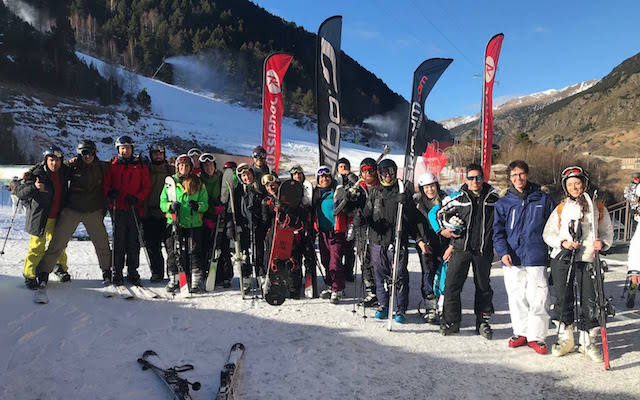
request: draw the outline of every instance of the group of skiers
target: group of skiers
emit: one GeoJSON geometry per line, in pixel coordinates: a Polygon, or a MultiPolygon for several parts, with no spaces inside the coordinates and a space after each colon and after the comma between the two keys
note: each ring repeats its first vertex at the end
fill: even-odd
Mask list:
{"type": "MultiPolygon", "coordinates": [[[[594,285],[594,252],[608,249],[613,243],[613,227],[606,208],[587,193],[589,179],[582,167],[568,167],[562,174],[563,199],[558,205],[536,184],[528,180],[529,166],[522,160],[513,161],[506,169],[511,185],[502,197],[485,179],[481,165],[468,164],[463,187],[447,196],[433,173],[426,172],[415,183],[398,181],[398,168],[392,159],[363,159],[355,175],[347,158],[340,158],[335,170],[321,165],[315,173],[315,188],[310,187],[302,167],[292,166],[286,179],[301,183],[305,193],[290,220],[297,226],[293,238],[288,297],[300,298],[304,273],[315,277],[317,262],[315,244],[317,240],[326,287],[319,295],[337,305],[344,296],[345,281],[354,281],[354,265],[360,265],[364,290],[363,305],[376,308],[375,318],[405,323],[409,300],[409,239],[413,239],[422,269],[421,288],[426,323],[439,324],[442,336],[458,333],[461,321],[461,293],[471,265],[474,276],[476,332],[488,340],[494,335],[489,320],[494,311],[490,272],[495,250],[502,263],[513,331],[508,347],[529,346],[539,354],[547,354],[546,340],[549,317],[548,267],[550,263],[556,299],[552,317],[560,332],[551,352],[558,356],[574,351],[573,324],[580,330],[580,351],[596,362],[603,358],[595,343],[599,324],[594,285]],[[402,204],[403,229],[396,241],[397,209],[402,204]],[[389,296],[394,286],[396,301],[391,310],[389,296]],[[581,299],[579,309],[574,309],[576,296],[581,299]]],[[[98,160],[95,143],[84,139],[77,145],[77,155],[64,163],[61,150],[53,146],[44,152],[44,160],[30,169],[13,192],[27,205],[27,231],[32,235],[24,268],[25,285],[32,290],[46,285],[52,271],[64,282],[70,279],[65,248],[80,221],[84,224],[94,245],[105,285],[121,285],[125,278],[133,285],[140,285],[139,258],[141,243],[147,248],[152,283],[165,280],[165,261],[161,248],[166,248],[167,292],[179,290],[179,271],[188,270],[191,292],[203,292],[211,260],[218,260],[217,284],[229,288],[234,275],[233,264],[240,260],[245,293],[254,277],[260,288],[268,278],[276,215],[285,208],[277,195],[281,179],[266,166],[266,151],[259,145],[252,151],[253,165],[228,161],[220,171],[214,155],[194,148],[176,157],[174,165],[168,164],[163,144],[150,145],[147,156],[134,155],[135,145],[128,135],[116,140],[117,155],[109,162],[98,160]],[[114,247],[111,252],[104,219],[107,209],[111,215],[114,247]],[[238,242],[242,257],[233,250],[232,242],[238,242]]]]}

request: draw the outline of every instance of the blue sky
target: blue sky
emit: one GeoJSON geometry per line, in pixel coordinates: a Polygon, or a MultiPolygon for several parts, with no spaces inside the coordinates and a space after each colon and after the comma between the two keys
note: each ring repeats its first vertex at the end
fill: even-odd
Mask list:
{"type": "Polygon", "coordinates": [[[603,77],[622,61],[640,51],[640,1],[552,1],[540,0],[535,2],[513,1],[379,0],[328,0],[320,1],[298,0],[253,0],[256,4],[312,32],[317,32],[320,23],[328,16],[343,15],[342,49],[388,84],[391,89],[409,99],[413,69],[425,59],[433,57],[451,57],[455,60],[440,79],[427,100],[426,111],[429,118],[437,120],[479,112],[482,87],[481,79],[473,76],[482,73],[484,51],[487,41],[496,33],[503,32],[505,36],[499,61],[494,98],[502,99],[549,89],[557,89],[586,80],[603,77]]]}

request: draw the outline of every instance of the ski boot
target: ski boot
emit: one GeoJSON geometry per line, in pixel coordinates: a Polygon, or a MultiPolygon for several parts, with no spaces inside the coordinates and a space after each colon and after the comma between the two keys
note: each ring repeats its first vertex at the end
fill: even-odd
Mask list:
{"type": "Polygon", "coordinates": [[[546,355],[548,352],[546,344],[544,341],[531,341],[527,343],[528,347],[532,348],[535,352],[542,355],[546,355]]]}
{"type": "Polygon", "coordinates": [[[112,281],[113,285],[119,286],[124,284],[124,280],[123,276],[122,271],[113,271],[112,274],[112,281]]]}
{"type": "Polygon", "coordinates": [[[53,272],[58,278],[60,282],[68,282],[72,279],[69,273],[63,269],[62,265],[58,264],[54,268],[53,272]]]}
{"type": "Polygon", "coordinates": [[[331,293],[330,302],[333,304],[339,304],[340,300],[344,297],[344,291],[336,291],[331,293]]]}
{"type": "Polygon", "coordinates": [[[587,331],[580,331],[579,342],[579,346],[578,351],[586,355],[591,361],[600,363],[604,361],[602,352],[596,345],[598,332],[599,334],[600,327],[595,327],[587,331]]]}
{"type": "Polygon", "coordinates": [[[630,283],[629,286],[629,290],[627,296],[626,303],[626,307],[632,309],[630,308],[634,308],[635,304],[635,298],[637,290],[637,284],[630,283]]]}
{"type": "Polygon", "coordinates": [[[493,337],[493,331],[491,327],[488,322],[490,317],[487,313],[483,313],[482,316],[476,319],[476,333],[488,340],[491,340],[493,337]]]}
{"type": "Polygon", "coordinates": [[[222,283],[222,287],[225,289],[231,288],[231,280],[227,279],[224,279],[222,283]]]}
{"type": "Polygon", "coordinates": [[[366,287],[365,290],[366,295],[362,301],[364,307],[374,307],[377,303],[377,296],[376,296],[374,288],[368,287],[366,287]]]}
{"type": "Polygon", "coordinates": [[[459,333],[460,329],[460,324],[459,322],[453,323],[447,323],[443,321],[440,326],[440,331],[441,335],[446,336],[451,335],[457,333],[459,333]]]}
{"type": "Polygon", "coordinates": [[[203,277],[201,272],[200,269],[195,268],[192,270],[191,279],[191,286],[190,293],[203,293],[204,291],[202,287],[203,277]]]}
{"type": "Polygon", "coordinates": [[[524,336],[518,335],[514,335],[509,339],[508,343],[508,347],[511,348],[515,348],[523,346],[528,344],[527,338],[524,336]]]}
{"type": "Polygon", "coordinates": [[[573,333],[573,325],[567,325],[563,323],[560,323],[560,329],[558,337],[558,342],[552,346],[552,355],[558,357],[563,356],[567,354],[575,351],[575,345],[573,333]]]}
{"type": "Polygon", "coordinates": [[[375,319],[378,320],[386,320],[388,317],[388,309],[389,308],[380,306],[376,311],[375,314],[375,319]]]}
{"type": "Polygon", "coordinates": [[[111,270],[107,270],[102,272],[103,281],[102,282],[103,286],[107,286],[111,285],[112,281],[112,275],[111,270]]]}
{"type": "Polygon", "coordinates": [[[139,274],[138,275],[137,271],[128,271],[127,277],[127,281],[132,285],[137,286],[141,286],[141,282],[139,274]]]}
{"type": "Polygon", "coordinates": [[[437,306],[435,296],[429,295],[424,300],[426,307],[425,313],[423,317],[425,323],[437,325],[438,323],[438,317],[437,306]]]}
{"type": "Polygon", "coordinates": [[[165,285],[165,290],[169,293],[175,293],[179,288],[179,280],[177,275],[175,274],[170,274],[169,276],[169,280],[166,286],[165,285]]]}
{"type": "Polygon", "coordinates": [[[150,279],[150,283],[159,283],[163,281],[164,277],[164,275],[162,274],[157,274],[155,273],[151,275],[150,279]]]}
{"type": "Polygon", "coordinates": [[[406,323],[405,311],[397,311],[394,316],[394,321],[399,324],[403,324],[406,323]]]}
{"type": "Polygon", "coordinates": [[[324,290],[320,293],[320,298],[325,299],[330,299],[332,294],[332,292],[331,288],[328,288],[324,290]]]}

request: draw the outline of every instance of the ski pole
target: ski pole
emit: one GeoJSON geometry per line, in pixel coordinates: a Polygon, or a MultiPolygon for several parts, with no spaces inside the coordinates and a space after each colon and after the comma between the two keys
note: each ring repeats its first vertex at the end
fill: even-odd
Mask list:
{"type": "Polygon", "coordinates": [[[148,263],[148,264],[151,269],[151,262],[149,254],[146,245],[144,241],[144,237],[138,221],[137,214],[134,207],[135,206],[131,206],[131,210],[138,235],[138,239],[140,243],[140,247],[142,247],[148,263]]]}
{"type": "Polygon", "coordinates": [[[112,275],[115,270],[115,243],[116,223],[115,219],[116,205],[116,201],[114,198],[111,210],[111,218],[112,234],[111,265],[112,275]]]}
{"type": "MultiPolygon", "coordinates": [[[[3,247],[2,245],[2,250],[0,251],[0,255],[4,255],[5,253],[4,251],[10,232],[12,229],[14,222],[15,217],[17,213],[19,207],[16,207],[15,207],[11,220],[10,225],[4,240],[3,247]]],[[[18,201],[18,206],[19,206],[20,203],[18,201]]]]}

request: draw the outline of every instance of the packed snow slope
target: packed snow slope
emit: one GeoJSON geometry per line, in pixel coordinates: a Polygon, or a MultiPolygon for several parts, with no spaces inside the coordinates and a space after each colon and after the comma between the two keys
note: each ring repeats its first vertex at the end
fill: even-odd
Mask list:
{"type": "MultiPolygon", "coordinates": [[[[246,356],[238,377],[237,399],[511,399],[638,399],[638,377],[640,373],[640,311],[624,309],[619,297],[626,270],[624,263],[614,264],[606,275],[608,293],[615,299],[619,314],[610,322],[609,339],[613,370],[605,372],[601,364],[593,364],[577,353],[561,358],[538,355],[528,348],[509,349],[506,344],[511,332],[501,268],[493,268],[492,275],[496,313],[492,319],[496,337],[489,342],[474,333],[472,276],[468,278],[463,295],[463,328],[460,334],[442,338],[436,326],[425,325],[415,310],[419,301],[419,261],[413,252],[409,263],[411,290],[408,323],[388,332],[385,324],[373,320],[373,310],[366,309],[366,316],[348,299],[336,306],[323,299],[288,300],[278,308],[261,301],[242,300],[238,290],[223,290],[189,299],[127,300],[103,297],[98,263],[90,241],[71,241],[68,250],[72,282],[61,284],[52,277],[49,287],[49,305],[34,305],[32,291],[25,289],[21,275],[29,237],[24,231],[24,215],[19,214],[0,265],[0,399],[171,399],[164,386],[150,371],[142,371],[136,360],[146,349],[154,349],[168,365],[191,363],[196,368],[183,376],[202,382],[202,390],[192,393],[194,399],[213,399],[219,384],[219,373],[231,344],[242,341],[246,346],[246,356]]],[[[11,216],[10,207],[0,207],[0,237],[5,237],[11,216]]],[[[142,254],[140,271],[146,283],[150,272],[142,254]]],[[[547,344],[551,346],[555,333],[550,327],[547,344]]],[[[352,297],[353,285],[347,284],[347,294],[352,297]]]]}

